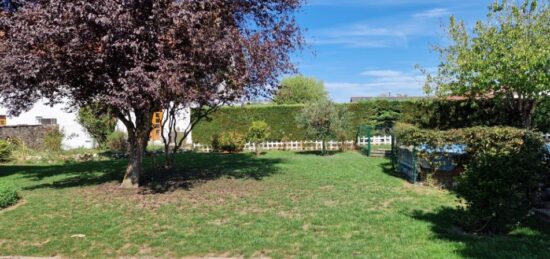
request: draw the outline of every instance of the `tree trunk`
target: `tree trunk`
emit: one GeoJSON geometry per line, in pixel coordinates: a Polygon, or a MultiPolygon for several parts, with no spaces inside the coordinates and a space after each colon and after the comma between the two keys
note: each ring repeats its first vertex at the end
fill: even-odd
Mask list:
{"type": "Polygon", "coordinates": [[[176,155],[176,151],[171,149],[167,149],[165,155],[165,160],[164,169],[169,169],[167,170],[173,169],[175,165],[176,155]]]}
{"type": "Polygon", "coordinates": [[[128,154],[129,156],[128,160],[128,164],[123,181],[121,185],[122,188],[139,188],[139,183],[140,177],[142,170],[143,158],[144,152],[147,146],[148,138],[143,137],[143,134],[137,134],[142,136],[140,137],[135,136],[133,137],[129,137],[129,150],[128,154]]]}
{"type": "Polygon", "coordinates": [[[260,149],[259,147],[260,143],[255,143],[255,148],[256,156],[259,157],[260,155],[260,149]]]}
{"type": "MultiPolygon", "coordinates": [[[[144,152],[146,151],[148,140],[149,142],[149,135],[152,128],[152,122],[153,112],[149,113],[135,113],[135,128],[129,127],[127,124],[128,134],[128,164],[121,187],[122,188],[133,189],[139,187],[140,181],[140,177],[142,170],[144,152]]],[[[125,123],[129,123],[127,120],[125,123]]]]}
{"type": "Polygon", "coordinates": [[[523,128],[528,129],[532,129],[533,125],[533,123],[534,115],[536,111],[537,101],[533,100],[529,100],[523,109],[522,113],[522,124],[523,128]]]}

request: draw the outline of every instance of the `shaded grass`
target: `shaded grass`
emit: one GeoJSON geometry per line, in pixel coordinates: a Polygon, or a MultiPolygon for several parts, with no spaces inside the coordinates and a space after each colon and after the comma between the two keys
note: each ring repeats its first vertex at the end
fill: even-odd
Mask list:
{"type": "MultiPolygon", "coordinates": [[[[367,158],[357,153],[339,153],[325,157],[315,155],[286,152],[271,152],[257,159],[251,154],[182,154],[178,159],[178,170],[169,172],[150,170],[143,179],[149,188],[139,191],[124,191],[117,188],[125,161],[109,161],[62,165],[34,166],[0,166],[0,181],[9,181],[25,189],[22,193],[27,202],[16,209],[0,213],[0,255],[87,257],[148,256],[170,257],[218,255],[229,256],[267,256],[277,258],[300,257],[340,258],[357,257],[384,258],[543,258],[550,254],[550,233],[546,228],[532,225],[519,227],[512,235],[497,237],[477,237],[462,233],[452,226],[457,213],[452,209],[456,204],[455,198],[448,192],[409,184],[391,174],[386,160],[367,158]],[[72,238],[76,234],[84,234],[85,238],[72,238]]],[[[150,168],[152,161],[145,161],[150,168]]]]}

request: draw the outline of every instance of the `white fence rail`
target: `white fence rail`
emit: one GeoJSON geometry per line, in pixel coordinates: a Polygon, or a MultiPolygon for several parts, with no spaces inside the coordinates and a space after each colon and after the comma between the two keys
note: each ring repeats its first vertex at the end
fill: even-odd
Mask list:
{"type": "MultiPolygon", "coordinates": [[[[278,150],[287,151],[315,151],[322,150],[322,141],[287,141],[283,142],[279,141],[277,142],[265,142],[260,144],[260,149],[266,151],[274,151],[278,150]]],[[[327,142],[327,150],[340,150],[343,148],[352,148],[356,143],[360,146],[368,145],[368,138],[364,137],[359,137],[356,142],[352,141],[345,141],[341,142],[337,141],[331,141],[327,142]]],[[[373,136],[371,139],[371,145],[375,146],[380,145],[390,145],[392,141],[392,136],[373,136]]],[[[209,145],[195,143],[197,144],[193,144],[193,150],[199,152],[212,152],[213,148],[209,145]]],[[[244,148],[244,151],[255,151],[255,143],[247,143],[244,148]]]]}
{"type": "Polygon", "coordinates": [[[550,133],[548,133],[544,135],[544,138],[547,143],[550,143],[550,133]]]}

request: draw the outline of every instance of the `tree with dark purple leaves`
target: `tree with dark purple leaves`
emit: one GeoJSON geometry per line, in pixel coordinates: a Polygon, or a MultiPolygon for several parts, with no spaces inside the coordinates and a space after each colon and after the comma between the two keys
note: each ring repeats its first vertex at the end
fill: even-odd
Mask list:
{"type": "Polygon", "coordinates": [[[271,92],[280,74],[295,71],[289,55],[301,47],[303,40],[300,30],[295,21],[294,14],[302,4],[302,0],[243,0],[237,1],[215,0],[154,0],[107,0],[99,1],[77,0],[49,0],[25,4],[12,13],[0,15],[0,99],[11,115],[16,115],[29,109],[37,100],[46,99],[51,104],[66,103],[68,107],[77,108],[93,103],[102,103],[104,108],[110,110],[128,128],[129,162],[122,184],[126,188],[135,188],[139,186],[143,154],[149,140],[153,113],[171,105],[214,107],[271,92]]]}

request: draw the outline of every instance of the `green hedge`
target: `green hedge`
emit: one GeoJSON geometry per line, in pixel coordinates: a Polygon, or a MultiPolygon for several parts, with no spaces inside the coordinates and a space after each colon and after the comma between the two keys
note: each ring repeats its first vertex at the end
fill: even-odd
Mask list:
{"type": "MultiPolygon", "coordinates": [[[[475,127],[443,131],[419,129],[413,126],[399,125],[394,131],[400,144],[418,146],[424,143],[433,149],[442,148],[450,144],[464,144],[466,153],[462,162],[466,170],[458,177],[456,183],[452,189],[458,197],[464,201],[458,208],[462,214],[459,218],[465,229],[475,232],[490,233],[505,233],[521,222],[527,217],[532,206],[531,202],[538,185],[549,177],[550,168],[545,158],[544,142],[540,133],[511,127],[475,127]]],[[[422,152],[418,155],[425,161],[438,160],[439,152],[422,152]]]]}
{"type": "MultiPolygon", "coordinates": [[[[296,122],[296,118],[304,106],[302,105],[255,105],[257,106],[231,107],[225,107],[216,112],[208,119],[204,120],[197,124],[193,130],[193,141],[199,143],[211,143],[212,136],[225,132],[234,131],[242,134],[246,134],[253,121],[265,121],[269,126],[271,130],[270,140],[304,140],[306,135],[305,130],[297,126],[296,122]]],[[[376,107],[380,102],[366,102],[368,103],[346,104],[339,104],[347,107],[353,114],[352,128],[348,134],[350,139],[354,138],[358,126],[362,124],[373,124],[373,118],[376,114],[376,107]]],[[[390,101],[386,103],[388,107],[393,106],[390,101]]]]}
{"type": "Polygon", "coordinates": [[[206,119],[197,124],[193,130],[193,141],[199,143],[210,143],[213,136],[226,132],[237,132],[242,134],[246,134],[253,121],[258,121],[263,120],[271,127],[271,140],[279,140],[284,138],[293,139],[299,139],[304,138],[305,132],[297,127],[295,122],[295,118],[302,108],[302,105],[266,105],[264,106],[226,107],[216,112],[208,119],[206,119]]]}
{"type": "MultiPolygon", "coordinates": [[[[377,117],[387,111],[395,112],[400,115],[396,119],[400,122],[409,123],[421,128],[432,129],[448,129],[481,126],[518,126],[519,119],[504,109],[500,108],[491,101],[482,102],[464,101],[448,101],[437,99],[408,99],[410,100],[397,101],[375,100],[358,103],[344,104],[353,114],[352,130],[348,133],[351,140],[356,134],[355,130],[362,124],[377,125],[377,117]]],[[[213,135],[229,131],[235,131],[245,135],[253,121],[263,120],[272,128],[271,140],[278,140],[286,139],[293,140],[303,140],[306,132],[296,126],[295,119],[304,105],[256,105],[252,106],[224,107],[212,115],[210,120],[204,120],[197,124],[193,131],[193,141],[201,143],[210,143],[213,135]]],[[[550,132],[550,120],[547,115],[550,110],[550,98],[539,106],[535,119],[535,125],[539,131],[550,132]]]]}

